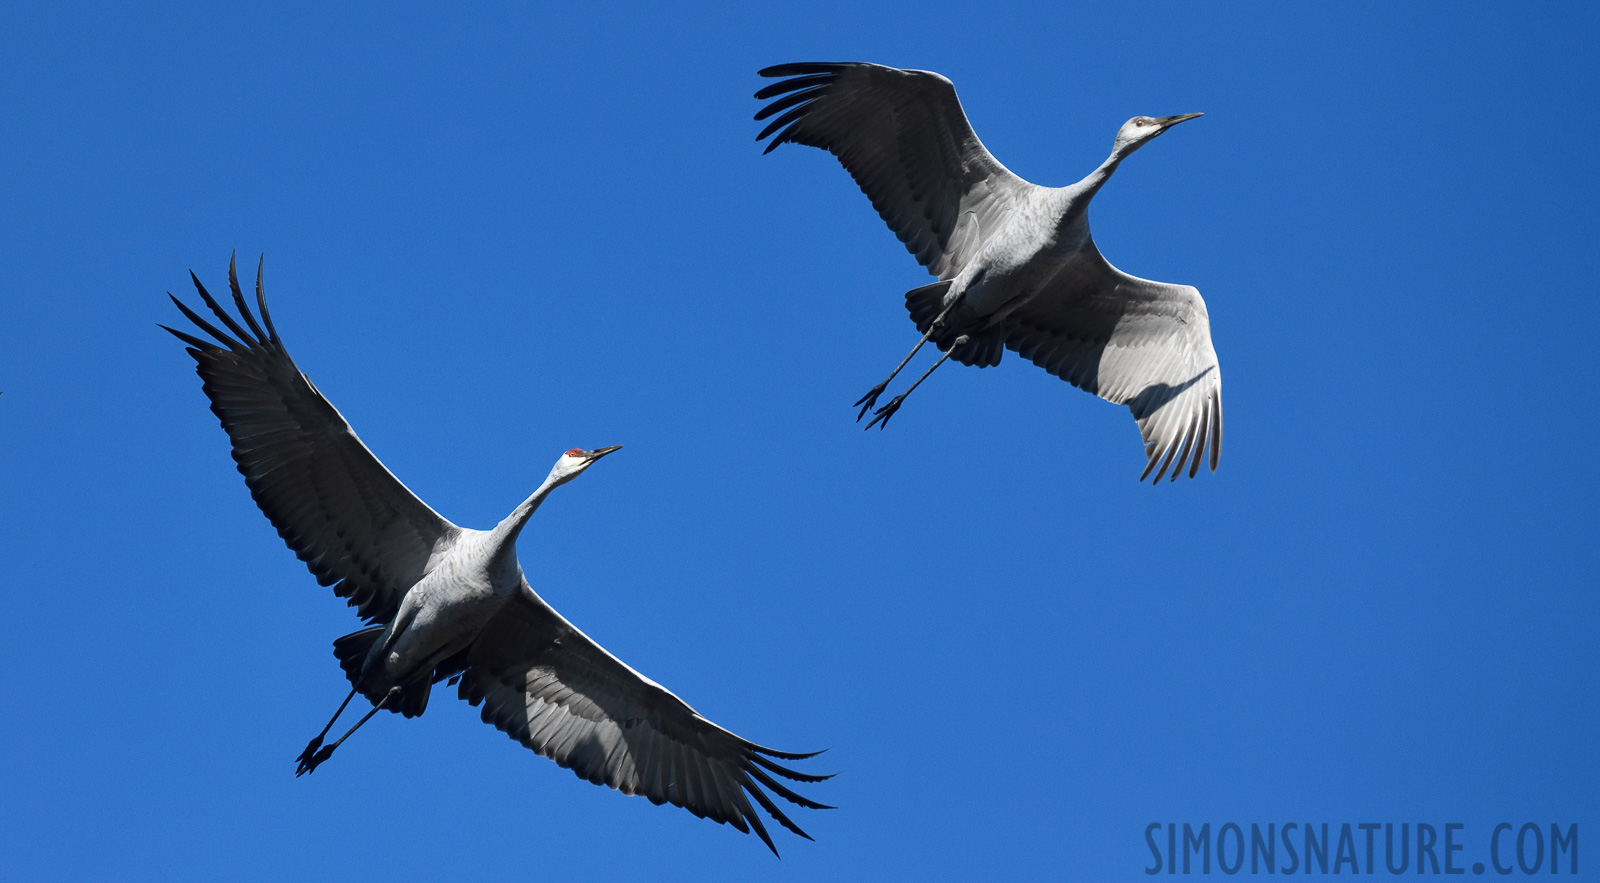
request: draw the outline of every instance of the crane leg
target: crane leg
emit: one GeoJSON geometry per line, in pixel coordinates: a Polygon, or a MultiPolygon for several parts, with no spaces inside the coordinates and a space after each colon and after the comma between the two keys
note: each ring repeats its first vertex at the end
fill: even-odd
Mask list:
{"type": "Polygon", "coordinates": [[[857,423],[863,418],[866,412],[874,407],[877,401],[888,385],[909,362],[934,333],[942,328],[945,317],[960,299],[945,307],[930,325],[928,330],[910,352],[883,382],[879,383],[853,405],[860,407],[857,423]]]}
{"type": "Polygon", "coordinates": [[[309,742],[306,748],[296,760],[301,767],[306,767],[322,745],[324,738],[356,694],[357,690],[353,688],[320,733],[309,742]]]}
{"type": "Polygon", "coordinates": [[[860,406],[857,422],[861,420],[867,411],[875,406],[878,399],[885,390],[887,386],[928,340],[933,330],[931,327],[929,333],[924,335],[897,367],[893,370],[889,376],[870,390],[852,406],[860,406]]]}
{"type": "Polygon", "coordinates": [[[865,429],[870,429],[874,424],[879,425],[880,430],[886,425],[888,420],[898,409],[905,398],[950,357],[954,349],[967,343],[969,339],[967,335],[961,335],[954,340],[949,349],[945,351],[941,358],[904,392],[894,398],[888,403],[877,411],[873,420],[866,425],[865,429]]]}
{"type": "MultiPolygon", "coordinates": [[[[343,735],[332,744],[313,751],[320,743],[328,728],[315,738],[298,760],[297,777],[313,771],[319,765],[329,759],[335,750],[358,729],[391,701],[401,694],[402,688],[398,685],[391,688],[380,702],[376,705],[343,735]]],[[[346,704],[350,701],[350,697],[346,697],[346,704]]],[[[341,714],[344,708],[343,703],[340,708],[341,714]]],[[[333,721],[327,726],[331,728],[333,721]]],[[[336,712],[335,719],[339,716],[336,712]]]]}

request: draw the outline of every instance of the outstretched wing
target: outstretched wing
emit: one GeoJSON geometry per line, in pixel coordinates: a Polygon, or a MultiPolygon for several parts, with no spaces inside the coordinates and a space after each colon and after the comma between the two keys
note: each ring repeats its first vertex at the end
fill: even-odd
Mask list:
{"type": "Polygon", "coordinates": [[[391,474],[364,445],[335,408],[296,367],[271,324],[258,266],[256,297],[261,323],[253,316],[243,296],[230,259],[229,280],[234,304],[247,328],[230,316],[191,273],[200,297],[227,331],[219,330],[174,297],[173,302],[211,341],[162,326],[188,345],[212,408],[232,442],[232,455],[258,506],[322,585],[331,585],[368,621],[390,621],[406,591],[423,576],[434,550],[451,542],[460,530],[431,509],[391,474]]]}
{"type": "Polygon", "coordinates": [[[796,773],[771,759],[798,760],[815,755],[780,752],[751,743],[705,719],[673,694],[625,664],[579,631],[524,584],[520,593],[489,623],[472,647],[459,695],[474,705],[483,704],[482,717],[515,740],[593,783],[644,796],[654,804],[670,803],[747,833],[752,830],[777,854],[775,846],[749,800],[753,798],[778,822],[798,835],[811,839],[778,808],[762,788],[800,806],[815,809],[830,808],[793,793],[768,773],[803,782],[818,782],[831,777],[796,773]]]}
{"type": "Polygon", "coordinates": [[[755,120],[782,113],[759,133],[757,141],[777,133],[765,149],[769,152],[785,141],[822,148],[836,156],[893,231],[922,265],[941,280],[955,277],[1034,185],[1011,173],[985,149],[966,118],[950,80],[936,73],[861,63],[802,63],[774,66],[759,71],[760,76],[788,78],[754,93],[759,101],[783,95],[760,110],[755,120]]]}
{"type": "Polygon", "coordinates": [[[1170,466],[1173,481],[1187,466],[1191,478],[1197,473],[1208,446],[1210,470],[1217,469],[1222,435],[1221,387],[1218,360],[1211,341],[1207,309],[1196,288],[1135,278],[1110,265],[1091,242],[1060,270],[1055,283],[1010,316],[1005,344],[1023,357],[1076,386],[1115,403],[1128,405],[1139,425],[1149,460],[1140,480],[1159,468],[1153,481],[1159,482],[1170,466]]]}

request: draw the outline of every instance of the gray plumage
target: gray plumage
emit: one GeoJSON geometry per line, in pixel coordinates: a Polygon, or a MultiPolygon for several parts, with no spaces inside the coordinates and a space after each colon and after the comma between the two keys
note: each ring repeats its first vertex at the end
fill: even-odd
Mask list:
{"type": "MultiPolygon", "coordinates": [[[[221,329],[174,298],[179,309],[209,340],[167,327],[187,345],[214,411],[232,441],[233,457],[260,509],[321,584],[330,585],[373,626],[335,640],[335,654],[356,691],[378,708],[413,716],[424,712],[432,684],[459,676],[459,696],[482,709],[482,719],[590,782],[676,806],[758,836],[777,852],[751,800],[793,833],[809,838],[764,792],[805,808],[828,808],[788,790],[772,776],[813,783],[830,777],[801,774],[774,762],[814,756],[776,751],[746,741],[707,720],[670,692],[613,656],[563,618],[531,589],[515,556],[515,539],[551,490],[572,480],[616,447],[565,452],[539,489],[491,531],[472,530],[451,524],[414,495],[374,457],[335,408],[297,368],[271,324],[258,268],[255,317],[244,299],[231,261],[229,279],[237,320],[194,279],[195,288],[221,329]]],[[[299,773],[311,772],[344,740],[323,747],[326,727],[301,756],[299,773]]]]}
{"type": "MultiPolygon", "coordinates": [[[[1014,175],[987,151],[970,126],[950,81],[936,73],[861,63],[801,63],[765,68],[759,75],[785,79],[759,90],[756,99],[773,99],[755,118],[776,117],[756,137],[770,140],[767,153],[786,141],[821,148],[835,155],[911,254],[940,281],[906,293],[907,308],[919,331],[959,363],[984,367],[998,364],[1006,347],[1079,388],[1131,409],[1145,444],[1147,464],[1141,477],[1196,473],[1209,448],[1209,468],[1217,469],[1222,431],[1220,375],[1205,305],[1196,288],[1136,278],[1115,268],[1100,254],[1089,233],[1087,205],[1123,159],[1169,127],[1199,114],[1129,120],[1119,131],[1110,157],[1080,182],[1060,189],[1037,186],[1014,175]]],[[[880,409],[873,422],[888,421],[905,394],[880,409]]],[[[874,405],[887,380],[863,397],[861,415],[874,405]]]]}

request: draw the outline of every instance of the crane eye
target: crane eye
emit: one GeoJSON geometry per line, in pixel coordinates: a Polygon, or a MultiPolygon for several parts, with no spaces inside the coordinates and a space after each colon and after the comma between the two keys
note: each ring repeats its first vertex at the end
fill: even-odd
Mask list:
{"type": "Polygon", "coordinates": [[[584,450],[575,448],[565,452],[565,456],[575,458],[581,457],[585,452],[584,450]]]}

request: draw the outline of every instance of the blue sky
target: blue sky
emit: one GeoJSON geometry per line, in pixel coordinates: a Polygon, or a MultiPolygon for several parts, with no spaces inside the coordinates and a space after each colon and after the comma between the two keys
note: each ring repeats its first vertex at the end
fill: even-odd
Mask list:
{"type": "Polygon", "coordinates": [[[0,11],[0,453],[0,551],[6,562],[0,730],[0,875],[28,879],[552,878],[1145,879],[1148,823],[1462,822],[1469,866],[1498,822],[1574,823],[1600,837],[1600,604],[1594,571],[1599,481],[1583,440],[1600,433],[1595,272],[1600,14],[1592,4],[1469,5],[1395,11],[1387,5],[957,4],[734,4],[663,13],[652,5],[327,8],[327,4],[35,7],[0,11]],[[519,546],[535,589],[601,643],[735,733],[784,750],[832,749],[806,768],[841,774],[805,792],[840,809],[797,816],[815,844],[778,832],[779,862],[752,836],[590,785],[510,742],[446,693],[419,720],[379,717],[314,776],[295,779],[292,760],[346,691],[329,645],[358,621],[293,558],[251,502],[181,346],[162,332],[190,269],[220,287],[233,249],[245,265],[263,253],[275,323],[298,361],[391,469],[450,520],[488,527],[527,495],[565,448],[626,445],[542,508],[519,546]],[[1220,472],[1151,489],[1128,412],[1074,390],[1012,355],[998,369],[941,368],[883,432],[862,433],[849,406],[915,342],[900,294],[928,280],[830,156],[793,145],[760,155],[756,68],[838,58],[932,69],[951,77],[984,143],[1017,174],[1042,184],[1069,184],[1097,165],[1128,116],[1206,112],[1132,157],[1094,202],[1094,235],[1110,261],[1139,276],[1196,285],[1207,299],[1224,380],[1227,435],[1220,472]]]}

